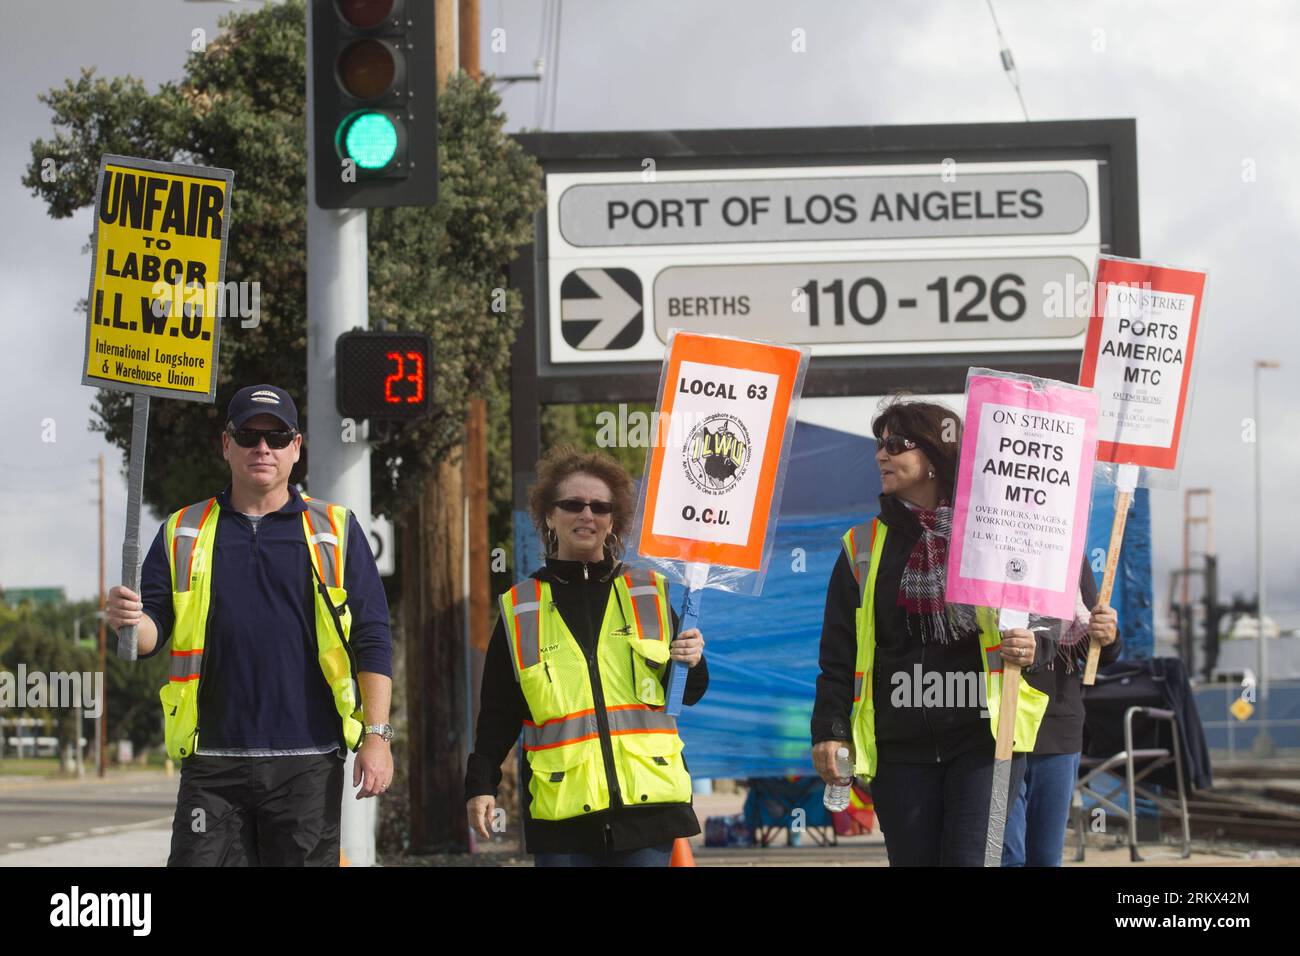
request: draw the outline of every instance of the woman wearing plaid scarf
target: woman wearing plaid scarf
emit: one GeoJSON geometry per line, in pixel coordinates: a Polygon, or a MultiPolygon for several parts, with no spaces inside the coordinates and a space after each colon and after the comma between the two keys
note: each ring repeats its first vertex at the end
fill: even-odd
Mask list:
{"type": "MultiPolygon", "coordinates": [[[[860,689],[874,701],[877,766],[870,788],[891,865],[983,865],[994,759],[994,738],[979,694],[969,689],[983,687],[983,667],[974,609],[944,602],[946,565],[961,435],[961,418],[949,408],[933,403],[893,398],[873,421],[882,486],[878,519],[886,530],[874,587],[875,651],[869,686],[860,689]]],[[[840,746],[853,750],[852,716],[860,587],[853,563],[843,549],[831,577],[826,600],[812,732],[814,765],[827,783],[835,780],[834,757],[840,746]]],[[[1003,631],[1002,653],[1025,669],[1035,661],[1035,639],[1028,630],[1003,631]]],[[[1026,764],[1023,753],[1014,758],[1010,793],[1018,793],[1026,764]]],[[[870,551],[871,543],[855,542],[856,552],[870,551]]]]}

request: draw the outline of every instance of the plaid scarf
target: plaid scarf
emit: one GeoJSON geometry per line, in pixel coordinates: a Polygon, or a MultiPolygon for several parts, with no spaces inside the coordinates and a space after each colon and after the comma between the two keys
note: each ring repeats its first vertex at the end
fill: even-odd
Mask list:
{"type": "Polygon", "coordinates": [[[922,643],[936,642],[944,644],[970,636],[977,631],[974,608],[964,605],[947,605],[944,599],[946,583],[946,567],[952,522],[952,508],[945,504],[932,511],[908,505],[923,531],[908,558],[902,575],[897,604],[906,610],[909,633],[913,633],[914,620],[922,643]]]}
{"type": "Polygon", "coordinates": [[[1067,674],[1084,667],[1090,642],[1087,633],[1092,613],[1083,602],[1081,595],[1076,594],[1076,606],[1073,619],[1068,621],[1030,614],[1030,627],[1044,631],[1043,645],[1046,657],[1045,666],[1053,671],[1058,660],[1063,664],[1067,674]]]}

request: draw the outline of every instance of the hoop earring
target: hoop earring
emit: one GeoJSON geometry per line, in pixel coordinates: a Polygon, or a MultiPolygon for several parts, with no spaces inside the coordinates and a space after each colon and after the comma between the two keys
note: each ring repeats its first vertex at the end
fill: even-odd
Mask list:
{"type": "Polygon", "coordinates": [[[934,479],[935,477],[935,472],[932,468],[930,471],[929,469],[928,475],[929,479],[934,479]]]}
{"type": "Polygon", "coordinates": [[[621,561],[623,553],[623,544],[620,538],[611,532],[606,535],[605,546],[610,555],[612,560],[616,562],[621,561]]]}
{"type": "Polygon", "coordinates": [[[547,528],[547,536],[544,540],[547,556],[555,556],[558,552],[558,536],[553,528],[547,528]]]}

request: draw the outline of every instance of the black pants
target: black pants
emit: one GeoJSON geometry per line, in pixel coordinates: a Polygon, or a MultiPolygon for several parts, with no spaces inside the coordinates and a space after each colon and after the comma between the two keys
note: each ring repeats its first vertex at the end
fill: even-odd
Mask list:
{"type": "MultiPolygon", "coordinates": [[[[877,776],[870,785],[875,811],[880,822],[891,866],[984,866],[994,756],[991,747],[970,751],[945,762],[929,764],[879,763],[877,776]]],[[[1026,762],[1023,754],[1014,754],[1009,792],[1013,800],[1023,780],[1026,762]]]]}
{"type": "Polygon", "coordinates": [[[344,761],[339,753],[269,757],[223,757],[196,755],[183,762],[168,866],[335,866],[339,864],[341,803],[343,796],[344,761]]]}

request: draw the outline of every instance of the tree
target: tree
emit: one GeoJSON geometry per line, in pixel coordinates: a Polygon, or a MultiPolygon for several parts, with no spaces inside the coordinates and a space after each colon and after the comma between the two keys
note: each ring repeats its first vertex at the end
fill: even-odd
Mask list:
{"type": "MultiPolygon", "coordinates": [[[[223,18],[221,34],[186,61],[183,78],[149,93],[135,77],[106,80],[89,71],[40,97],[52,110],[56,136],[35,141],[24,182],[59,219],[91,204],[100,155],[106,152],[234,169],[226,280],[260,283],[260,318],[251,329],[231,320],[222,332],[216,404],[161,400],[152,406],[143,499],[162,512],[202,499],[228,481],[218,442],[225,405],[236,387],[271,381],[303,398],[306,380],[305,223],[305,4],[298,0],[223,18]],[[195,442],[207,443],[209,454],[195,454],[195,442]]],[[[445,536],[430,544],[430,532],[461,526],[448,510],[460,503],[432,493],[457,464],[468,399],[482,395],[493,415],[490,434],[501,435],[507,415],[505,376],[522,309],[521,298],[506,289],[506,270],[518,247],[532,240],[533,215],[544,199],[540,169],[503,130],[504,118],[490,84],[456,74],[439,95],[439,201],[433,208],[372,210],[369,216],[370,312],[372,323],[428,331],[434,339],[433,416],[391,431],[375,441],[371,458],[374,511],[398,517],[399,533],[412,530],[401,549],[404,584],[408,643],[421,647],[456,630],[442,615],[447,602],[417,603],[427,589],[412,577],[447,564],[455,541],[445,536]]],[[[91,425],[123,450],[130,444],[131,404],[126,392],[100,391],[91,425]]],[[[502,473],[509,446],[492,455],[494,515],[509,514],[511,486],[502,473]]],[[[434,719],[445,718],[447,701],[433,694],[434,719]]],[[[309,472],[309,446],[292,478],[297,481],[309,472]]],[[[306,427],[306,401],[299,401],[301,423],[306,427]]]]}
{"type": "MultiPolygon", "coordinates": [[[[146,469],[143,499],[162,513],[208,496],[229,478],[218,449],[220,428],[229,396],[243,384],[270,381],[303,398],[306,380],[305,4],[300,0],[224,17],[223,32],[185,63],[183,79],[149,93],[136,77],[103,79],[90,70],[39,97],[52,110],[56,136],[35,141],[23,183],[45,202],[52,218],[65,218],[92,203],[99,158],[105,152],[229,168],[235,171],[226,279],[260,283],[260,317],[250,329],[231,319],[222,331],[216,404],[162,400],[152,404],[147,462],[167,464],[146,469]],[[184,453],[198,441],[206,444],[209,454],[184,453]]],[[[490,87],[458,73],[439,98],[439,202],[431,209],[374,209],[369,218],[370,320],[428,331],[434,338],[433,416],[392,432],[374,445],[372,481],[375,511],[394,516],[413,504],[440,462],[459,444],[468,396],[499,394],[522,307],[518,294],[506,292],[505,271],[517,248],[531,240],[532,216],[543,200],[540,169],[504,132],[499,98],[490,87]]],[[[99,390],[91,426],[125,451],[130,445],[131,401],[125,392],[99,390]]],[[[293,478],[300,481],[309,468],[309,447],[293,478]]],[[[306,427],[306,402],[300,401],[300,421],[306,427]]]]}
{"type": "MultiPolygon", "coordinates": [[[[615,429],[620,419],[620,406],[616,404],[589,403],[545,406],[540,415],[540,430],[541,448],[548,449],[560,444],[568,444],[584,451],[599,451],[611,456],[623,466],[633,478],[641,478],[646,462],[647,445],[624,442],[615,429]],[[602,445],[600,439],[605,432],[618,439],[614,442],[602,445]]],[[[654,409],[654,403],[624,403],[622,417],[632,423],[629,432],[640,426],[641,434],[635,437],[643,437],[648,441],[653,438],[650,426],[654,409]]]]}
{"type": "MultiPolygon", "coordinates": [[[[97,630],[93,622],[97,602],[90,600],[39,606],[26,603],[15,608],[0,607],[0,669],[15,673],[21,663],[27,672],[88,674],[98,671],[98,653],[93,644],[97,630]],[[74,622],[80,619],[84,624],[82,645],[73,644],[74,622]]],[[[158,688],[167,677],[167,654],[134,664],[121,661],[110,653],[102,689],[107,700],[108,740],[130,739],[137,751],[163,743],[158,703],[158,688]]],[[[80,708],[30,708],[19,716],[42,718],[64,745],[72,743],[80,726],[85,737],[94,737],[90,727],[79,724],[80,708]]]]}

